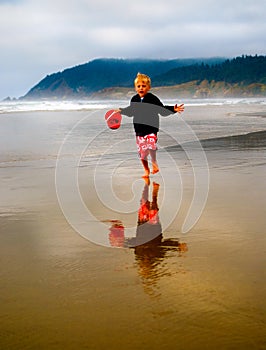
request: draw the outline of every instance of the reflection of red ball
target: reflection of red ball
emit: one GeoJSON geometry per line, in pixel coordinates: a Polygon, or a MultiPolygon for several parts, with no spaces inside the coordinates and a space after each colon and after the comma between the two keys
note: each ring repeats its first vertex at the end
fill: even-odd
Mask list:
{"type": "Polygon", "coordinates": [[[121,123],[121,121],[122,117],[120,113],[114,110],[109,110],[105,115],[105,119],[107,124],[110,129],[118,129],[120,127],[121,123]]]}
{"type": "Polygon", "coordinates": [[[124,225],[123,227],[122,223],[117,222],[114,222],[109,230],[109,241],[112,247],[123,247],[124,245],[125,238],[124,233],[124,225]]]}

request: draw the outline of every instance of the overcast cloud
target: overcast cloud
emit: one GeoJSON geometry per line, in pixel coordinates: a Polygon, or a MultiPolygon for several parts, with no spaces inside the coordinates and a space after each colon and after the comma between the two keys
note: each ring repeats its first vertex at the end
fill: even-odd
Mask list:
{"type": "Polygon", "coordinates": [[[43,1],[35,0],[0,0],[0,45],[1,49],[0,62],[0,100],[7,96],[16,97],[22,96],[34,85],[48,74],[89,61],[98,57],[143,58],[181,58],[221,56],[226,57],[233,57],[244,54],[266,54],[266,11],[265,0],[164,0],[137,0],[128,2],[124,0],[47,0],[43,1]]]}

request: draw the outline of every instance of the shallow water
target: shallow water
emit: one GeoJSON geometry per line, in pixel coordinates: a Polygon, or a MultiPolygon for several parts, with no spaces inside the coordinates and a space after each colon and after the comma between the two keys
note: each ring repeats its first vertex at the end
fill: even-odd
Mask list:
{"type": "MultiPolygon", "coordinates": [[[[158,157],[162,173],[153,177],[149,186],[149,196],[152,196],[153,181],[159,184],[158,196],[159,216],[162,227],[162,237],[143,246],[130,248],[113,248],[93,243],[76,232],[61,211],[56,194],[55,175],[57,156],[65,136],[69,135],[67,147],[61,150],[67,176],[72,169],[71,159],[77,156],[80,194],[96,221],[90,222],[91,234],[96,241],[101,234],[108,240],[113,227],[123,226],[124,238],[130,238],[137,228],[139,202],[146,184],[140,177],[142,173],[135,152],[131,126],[125,123],[120,134],[105,129],[100,119],[93,122],[93,128],[86,112],[50,112],[6,114],[1,115],[1,210],[0,214],[1,298],[1,326],[0,347],[4,349],[115,349],[119,347],[129,349],[210,349],[265,349],[265,297],[266,293],[265,264],[265,200],[266,181],[265,138],[266,124],[262,106],[207,106],[187,108],[186,117],[197,137],[208,140],[201,143],[205,151],[210,173],[210,186],[206,206],[196,225],[186,234],[182,233],[182,225],[193,195],[193,170],[186,154],[173,143],[179,135],[163,126],[158,157]],[[119,201],[113,209],[108,203],[111,193],[104,193],[112,172],[112,188],[119,201]],[[170,224],[167,215],[173,209],[176,214],[170,224]],[[97,171],[99,182],[95,182],[95,161],[99,161],[97,171]],[[129,206],[123,211],[115,210],[118,205],[129,206]],[[176,176],[173,169],[177,163],[180,176],[176,176]],[[242,115],[243,111],[261,115],[242,115]],[[102,135],[97,140],[93,138],[96,133],[102,135]],[[251,133],[245,136],[229,136],[251,133]],[[91,145],[86,146],[86,137],[91,145]]],[[[192,155],[201,154],[201,150],[191,148],[192,155]]],[[[191,135],[186,134],[181,141],[191,140],[191,135]]],[[[72,205],[73,214],[79,211],[72,205]]]]}

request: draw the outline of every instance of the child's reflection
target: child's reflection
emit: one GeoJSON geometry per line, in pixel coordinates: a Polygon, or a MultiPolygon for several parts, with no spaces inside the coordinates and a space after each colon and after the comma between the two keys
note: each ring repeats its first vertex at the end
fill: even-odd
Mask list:
{"type": "Polygon", "coordinates": [[[145,179],[145,183],[140,202],[140,206],[138,212],[138,221],[136,233],[136,237],[126,238],[124,233],[125,229],[121,221],[117,220],[112,220],[112,225],[109,231],[109,240],[111,245],[115,247],[128,247],[134,249],[136,261],[138,266],[138,272],[142,279],[146,291],[150,294],[154,294],[158,279],[161,277],[170,273],[165,264],[162,264],[163,260],[167,257],[167,253],[175,251],[181,256],[185,252],[187,251],[187,243],[179,243],[178,239],[163,239],[162,228],[159,218],[159,211],[157,199],[160,186],[157,182],[153,182],[152,187],[152,201],[149,200],[149,189],[150,183],[149,179],[145,179]]]}
{"type": "Polygon", "coordinates": [[[146,243],[151,243],[155,239],[161,235],[162,231],[162,227],[159,218],[159,210],[157,201],[159,188],[159,184],[154,182],[152,188],[152,201],[149,201],[149,188],[150,182],[149,177],[148,179],[144,179],[145,183],[140,202],[140,206],[138,212],[138,220],[136,233],[136,237],[135,237],[127,241],[129,247],[136,247],[142,245],[146,243]]]}

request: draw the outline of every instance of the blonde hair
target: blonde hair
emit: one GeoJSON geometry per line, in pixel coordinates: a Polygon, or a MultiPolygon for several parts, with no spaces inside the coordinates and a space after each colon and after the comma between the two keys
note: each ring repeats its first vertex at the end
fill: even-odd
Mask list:
{"type": "Polygon", "coordinates": [[[151,86],[151,81],[150,77],[146,75],[139,72],[138,73],[134,81],[135,87],[139,81],[144,81],[150,88],[151,86]]]}

